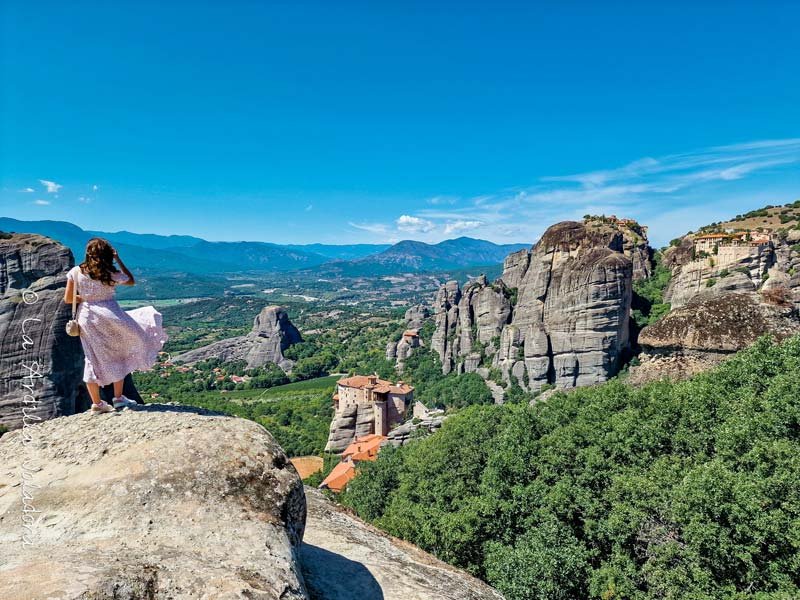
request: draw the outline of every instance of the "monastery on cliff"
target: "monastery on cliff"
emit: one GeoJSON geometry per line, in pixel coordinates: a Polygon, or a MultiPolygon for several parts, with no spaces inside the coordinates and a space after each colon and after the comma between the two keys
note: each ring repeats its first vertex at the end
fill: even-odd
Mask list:
{"type": "Polygon", "coordinates": [[[333,397],[334,410],[338,414],[347,407],[363,405],[372,405],[374,416],[374,425],[372,433],[383,436],[387,435],[390,429],[395,425],[403,422],[407,410],[413,400],[413,387],[399,380],[395,385],[389,381],[379,379],[377,375],[357,375],[341,379],[337,383],[337,391],[333,397]]]}

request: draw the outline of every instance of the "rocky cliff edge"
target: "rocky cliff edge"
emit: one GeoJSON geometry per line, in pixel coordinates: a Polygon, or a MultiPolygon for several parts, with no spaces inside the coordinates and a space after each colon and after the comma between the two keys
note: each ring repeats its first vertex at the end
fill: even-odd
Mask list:
{"type": "Polygon", "coordinates": [[[302,482],[284,452],[264,428],[253,422],[188,407],[148,405],[137,410],[99,415],[82,414],[53,420],[0,437],[0,594],[4,600],[43,599],[166,599],[233,598],[299,600],[308,598],[295,556],[305,531],[306,505],[302,482]],[[26,506],[36,523],[29,531],[24,526],[23,517],[26,506]]]}

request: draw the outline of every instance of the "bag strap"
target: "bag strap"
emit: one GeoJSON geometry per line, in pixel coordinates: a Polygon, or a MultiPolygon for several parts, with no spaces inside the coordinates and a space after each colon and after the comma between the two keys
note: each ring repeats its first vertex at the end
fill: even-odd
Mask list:
{"type": "Polygon", "coordinates": [[[77,273],[74,273],[73,280],[74,288],[73,286],[72,309],[72,319],[74,320],[76,316],[77,308],[78,283],[77,273]]]}

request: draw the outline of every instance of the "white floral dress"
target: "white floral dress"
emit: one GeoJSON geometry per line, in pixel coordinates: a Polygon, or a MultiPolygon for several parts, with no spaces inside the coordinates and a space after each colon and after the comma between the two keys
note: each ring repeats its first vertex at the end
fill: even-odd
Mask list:
{"type": "MultiPolygon", "coordinates": [[[[162,327],[162,316],[152,305],[125,312],[115,299],[115,285],[108,285],[92,279],[77,266],[69,271],[68,275],[77,285],[78,294],[83,301],[78,305],[77,318],[80,328],[80,337],[85,356],[84,381],[104,386],[123,379],[133,371],[151,369],[168,337],[162,327]]],[[[126,282],[128,278],[123,272],[113,274],[114,283],[126,282]]]]}

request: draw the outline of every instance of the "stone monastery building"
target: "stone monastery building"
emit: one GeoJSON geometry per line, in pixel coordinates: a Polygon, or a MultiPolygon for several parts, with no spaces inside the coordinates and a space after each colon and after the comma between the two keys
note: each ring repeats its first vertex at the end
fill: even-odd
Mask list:
{"type": "Polygon", "coordinates": [[[374,434],[385,436],[393,426],[403,421],[407,410],[413,401],[413,387],[399,380],[396,384],[380,379],[375,375],[362,376],[362,374],[341,379],[337,383],[337,391],[333,397],[334,410],[338,414],[347,407],[362,406],[372,406],[374,415],[374,434]]]}

